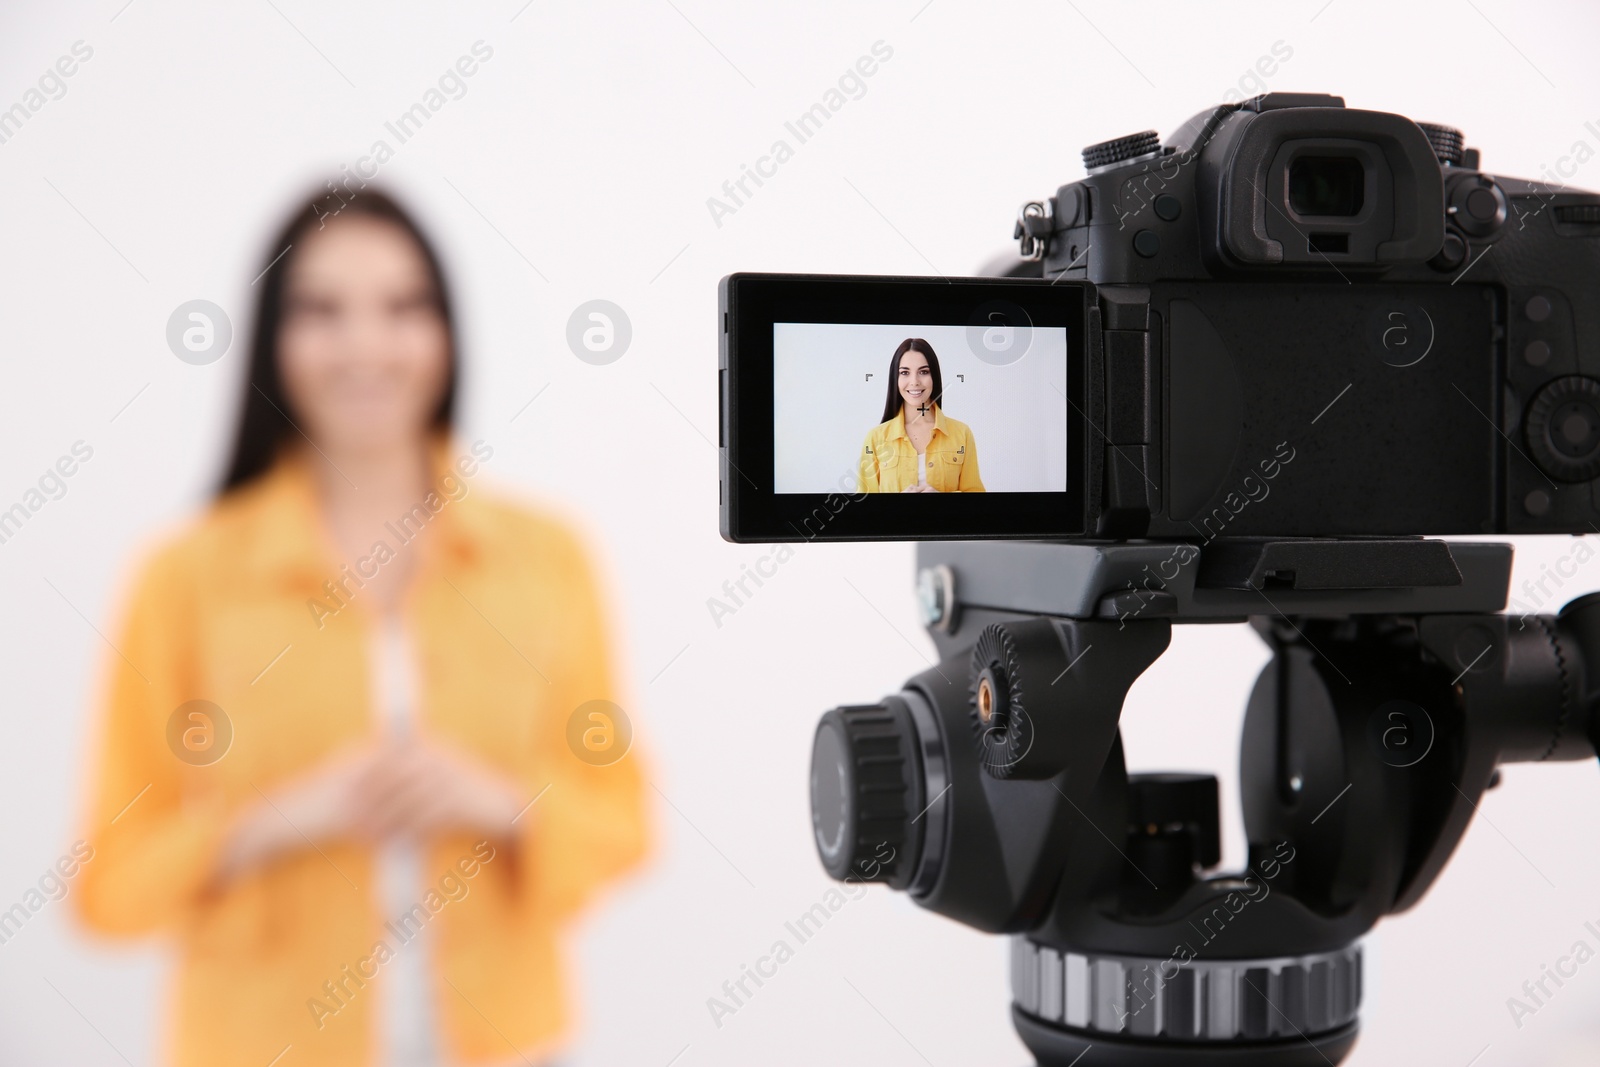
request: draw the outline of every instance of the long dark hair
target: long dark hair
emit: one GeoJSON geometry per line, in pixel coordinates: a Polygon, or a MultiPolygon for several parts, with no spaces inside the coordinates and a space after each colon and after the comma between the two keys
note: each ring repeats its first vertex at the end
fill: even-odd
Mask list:
{"type": "Polygon", "coordinates": [[[457,389],[457,357],[453,313],[445,277],[433,248],[409,213],[383,192],[364,188],[347,201],[327,196],[314,198],[306,210],[294,214],[269,247],[266,256],[276,256],[255,284],[258,289],[244,397],[231,455],[218,495],[224,494],[255,479],[272,466],[284,442],[299,435],[296,418],[279,373],[277,346],[283,318],[286,280],[300,248],[311,231],[321,229],[330,214],[380,220],[397,226],[413,241],[423,257],[446,330],[449,353],[449,369],[445,388],[430,423],[433,428],[444,430],[452,425],[457,389]]]}
{"type": "Polygon", "coordinates": [[[933,389],[932,403],[939,406],[942,402],[942,378],[938,359],[930,343],[920,338],[908,338],[897,347],[890,364],[887,396],[883,416],[880,422],[887,422],[895,418],[900,412],[904,402],[898,391],[898,374],[903,355],[909,351],[918,351],[926,357],[931,373],[933,389]]]}

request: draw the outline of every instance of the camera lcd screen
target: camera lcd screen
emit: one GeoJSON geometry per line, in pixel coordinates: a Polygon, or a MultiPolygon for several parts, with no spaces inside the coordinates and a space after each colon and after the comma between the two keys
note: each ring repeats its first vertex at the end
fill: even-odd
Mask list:
{"type": "Polygon", "coordinates": [[[724,280],[723,533],[734,541],[766,541],[1068,536],[1082,530],[1083,393],[1084,286],[1026,281],[736,275],[724,280]]]}
{"type": "Polygon", "coordinates": [[[818,323],[774,323],[774,491],[780,494],[834,492],[853,475],[858,491],[871,493],[1066,492],[1068,454],[1066,388],[1067,341],[1065,328],[996,323],[991,325],[818,323]]]}

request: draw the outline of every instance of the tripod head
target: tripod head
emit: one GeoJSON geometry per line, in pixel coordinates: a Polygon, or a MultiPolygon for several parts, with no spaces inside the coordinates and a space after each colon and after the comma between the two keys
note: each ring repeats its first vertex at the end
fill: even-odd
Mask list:
{"type": "Polygon", "coordinates": [[[1593,758],[1600,717],[1590,713],[1600,682],[1600,594],[1578,598],[1553,617],[1504,615],[1511,546],[1426,540],[1303,540],[1151,543],[932,542],[919,545],[919,597],[942,662],[876,705],[837,708],[824,715],[816,735],[811,782],[814,829],[823,864],[835,878],[887,882],[929,909],[981,930],[1013,935],[1013,1022],[1040,1065],[1068,1065],[1093,1044],[1102,1062],[1145,1064],[1336,1064],[1355,1044],[1361,995],[1361,938],[1381,918],[1417,904],[1442,869],[1502,763],[1593,758]],[[1274,652],[1250,696],[1241,739],[1241,793],[1249,859],[1244,871],[1221,872],[1217,779],[1204,773],[1127,774],[1117,720],[1130,685],[1169,645],[1172,624],[1248,620],[1274,652]]]}

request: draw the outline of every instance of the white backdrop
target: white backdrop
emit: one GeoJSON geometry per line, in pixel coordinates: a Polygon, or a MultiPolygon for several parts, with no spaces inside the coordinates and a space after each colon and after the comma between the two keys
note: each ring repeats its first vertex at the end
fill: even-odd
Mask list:
{"type": "Polygon", "coordinates": [[[969,345],[966,326],[802,323],[779,323],[774,325],[774,488],[776,493],[822,493],[839,491],[841,475],[855,476],[866,433],[882,420],[891,357],[901,342],[912,336],[926,340],[937,355],[943,382],[943,413],[967,424],[974,437],[981,478],[988,492],[1064,491],[1066,486],[1066,331],[1024,327],[1010,331],[1010,341],[1023,355],[1003,366],[980,359],[969,345]]]}
{"type": "MultiPolygon", "coordinates": [[[[580,515],[608,560],[637,732],[651,757],[663,846],[658,863],[573,935],[588,1026],[572,1063],[743,1067],[748,1064],[1001,1065],[1024,1061],[1008,1021],[1004,946],[877,888],[849,905],[734,1017],[714,1026],[705,1003],[829,888],[809,843],[806,774],[815,716],[830,705],[874,699],[925,667],[932,648],[917,626],[909,544],[803,545],[732,615],[714,622],[706,602],[773,547],[725,545],[716,535],[716,279],[735,270],[960,275],[1007,247],[1018,205],[1082,175],[1079,146],[1152,126],[1166,132],[1216,99],[1269,89],[1343,92],[1350,104],[1461,125],[1491,170],[1597,188],[1600,9],[1586,3],[1293,0],[1287,3],[823,1],[786,5],[709,0],[460,4],[102,0],[7,6],[0,17],[0,108],[18,101],[80,40],[93,51],[0,148],[0,321],[4,328],[0,501],[14,502],[80,438],[94,455],[0,552],[0,659],[6,731],[0,749],[0,902],[17,901],[75,838],[89,710],[131,554],[207,496],[239,393],[244,316],[269,231],[294,200],[353,166],[480,39],[494,54],[382,167],[381,180],[415,203],[445,249],[465,324],[464,436],[495,445],[484,477],[580,515]],[[166,347],[165,323],[180,303],[212,299],[235,319],[236,349],[210,367],[182,364],[166,347]],[[608,298],[631,317],[632,347],[606,367],[575,359],[565,337],[574,308],[608,298]],[[878,41],[891,57],[841,89],[841,108],[779,165],[769,156],[788,123],[825,97],[878,41]],[[771,173],[728,214],[707,203],[758,163],[771,173]]],[[[1600,773],[1589,764],[1511,767],[1432,894],[1370,940],[1365,1036],[1351,1063],[1527,1067],[1594,1063],[1600,1043],[1600,966],[1584,969],[1518,1029],[1505,1004],[1600,916],[1600,773]]],[[[164,959],[157,945],[112,946],[81,934],[56,902],[0,947],[0,1064],[143,1067],[152,1060],[164,959]]],[[[1132,691],[1123,724],[1135,768],[1211,768],[1222,774],[1227,860],[1243,861],[1235,782],[1238,722],[1264,648],[1242,627],[1190,627],[1132,691]]],[[[1517,586],[1573,550],[1555,538],[1518,541],[1517,586]]],[[[1600,564],[1584,563],[1556,602],[1600,586],[1600,564]]]]}

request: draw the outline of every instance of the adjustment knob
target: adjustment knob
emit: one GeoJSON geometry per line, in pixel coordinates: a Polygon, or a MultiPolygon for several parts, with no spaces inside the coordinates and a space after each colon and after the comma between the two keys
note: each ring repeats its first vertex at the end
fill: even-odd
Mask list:
{"type": "Polygon", "coordinates": [[[923,779],[916,751],[917,732],[909,711],[898,699],[879,705],[838,707],[823,714],[814,739],[810,784],[814,836],[824,868],[835,879],[886,883],[902,889],[914,871],[918,828],[913,821],[923,808],[923,779]]]}
{"type": "Polygon", "coordinates": [[[1428,139],[1441,165],[1460,167],[1464,158],[1465,146],[1464,135],[1460,129],[1444,125],[1428,123],[1416,123],[1428,139]]]}
{"type": "Polygon", "coordinates": [[[1537,393],[1528,407],[1526,425],[1528,443],[1537,463],[1550,478],[1574,484],[1600,478],[1600,381],[1583,375],[1570,375],[1551,381],[1537,393]]]}
{"type": "Polygon", "coordinates": [[[1158,133],[1152,129],[1091,145],[1081,150],[1086,170],[1090,173],[1146,157],[1154,157],[1160,153],[1161,147],[1158,133]]]}
{"type": "MultiPolygon", "coordinates": [[[[1338,1063],[1353,1041],[1360,1008],[1362,948],[1356,945],[1274,959],[1228,959],[1126,956],[1040,943],[1021,935],[1012,940],[1011,978],[1014,1002],[1033,1032],[1059,1038],[1068,1035],[1105,1043],[1100,1049],[1116,1049],[1095,1062],[1113,1064],[1197,1063],[1232,1064],[1338,1063]],[[1271,1036],[1294,1042],[1302,1056],[1267,1049],[1259,1055],[1251,1042],[1271,1036]],[[1059,1029],[1063,1020],[1072,1020],[1072,1030],[1059,1029]]],[[[1086,1066],[1095,1058],[1078,1054],[1086,1066]]],[[[1048,1061],[1069,1064],[1070,1057],[1048,1061]]]]}
{"type": "Polygon", "coordinates": [[[1064,704],[1073,690],[1072,684],[1059,684],[1072,664],[1053,621],[1041,619],[990,625],[981,632],[973,648],[969,685],[969,709],[976,747],[985,772],[998,779],[1042,780],[1058,774],[1069,762],[1071,741],[1064,704]]]}

